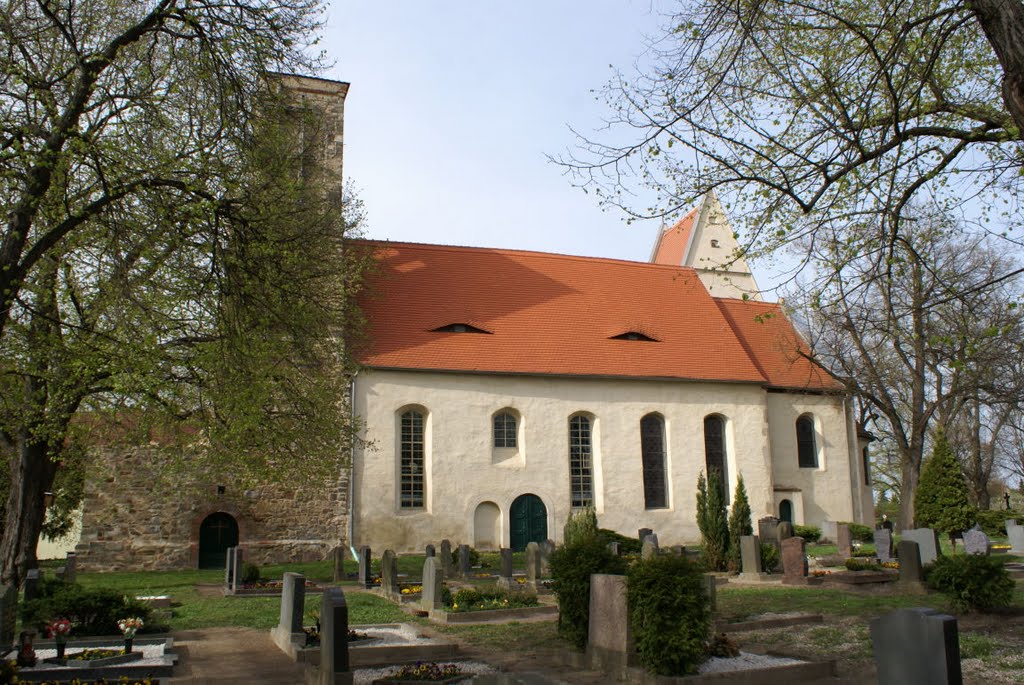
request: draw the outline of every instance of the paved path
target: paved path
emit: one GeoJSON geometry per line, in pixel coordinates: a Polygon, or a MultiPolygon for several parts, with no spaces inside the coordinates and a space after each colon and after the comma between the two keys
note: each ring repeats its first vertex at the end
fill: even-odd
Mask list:
{"type": "Polygon", "coordinates": [[[179,665],[175,670],[176,676],[165,681],[170,685],[216,685],[229,683],[259,685],[302,685],[304,681],[303,665],[295,663],[272,642],[269,632],[243,628],[227,627],[177,632],[173,634],[175,651],[179,653],[179,665]]]}

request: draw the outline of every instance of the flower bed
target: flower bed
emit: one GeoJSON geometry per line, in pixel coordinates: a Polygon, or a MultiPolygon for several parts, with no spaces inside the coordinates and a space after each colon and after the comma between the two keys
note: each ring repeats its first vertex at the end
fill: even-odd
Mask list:
{"type": "Polygon", "coordinates": [[[499,589],[483,589],[463,588],[453,595],[451,607],[446,609],[453,613],[534,607],[539,605],[537,595],[530,593],[510,592],[499,589]]]}
{"type": "Polygon", "coordinates": [[[440,664],[433,662],[418,662],[414,664],[403,666],[387,676],[373,680],[373,685],[390,685],[394,683],[419,682],[442,683],[455,683],[469,678],[473,674],[465,673],[455,664],[440,664]]]}

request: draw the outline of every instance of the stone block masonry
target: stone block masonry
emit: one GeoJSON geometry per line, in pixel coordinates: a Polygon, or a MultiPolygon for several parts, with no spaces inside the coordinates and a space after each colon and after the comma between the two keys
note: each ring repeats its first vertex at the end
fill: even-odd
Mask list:
{"type": "Polygon", "coordinates": [[[204,482],[200,474],[167,468],[176,457],[154,447],[139,447],[120,450],[106,450],[97,454],[85,488],[81,542],[76,549],[77,565],[80,571],[159,570],[198,567],[200,548],[200,529],[204,518],[219,511],[230,515],[238,525],[238,545],[244,549],[245,560],[256,565],[329,559],[334,548],[347,543],[342,539],[347,531],[347,472],[325,486],[293,488],[267,484],[245,490],[227,478],[204,482]]]}

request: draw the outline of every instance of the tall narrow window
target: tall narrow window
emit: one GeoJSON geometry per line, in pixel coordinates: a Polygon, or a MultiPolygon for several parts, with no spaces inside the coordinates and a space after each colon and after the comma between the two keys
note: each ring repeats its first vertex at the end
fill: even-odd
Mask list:
{"type": "Polygon", "coordinates": [[[420,508],[424,506],[424,419],[423,414],[414,410],[404,412],[401,416],[400,455],[400,508],[420,508]]]}
{"type": "Polygon", "coordinates": [[[800,468],[817,468],[818,464],[814,422],[812,417],[808,415],[801,415],[796,422],[796,427],[798,454],[798,463],[800,468]]]}
{"type": "Polygon", "coordinates": [[[664,420],[659,414],[648,414],[642,418],[640,423],[643,481],[644,488],[645,508],[650,509],[667,507],[665,469],[664,420]]]}
{"type": "Polygon", "coordinates": [[[712,473],[717,473],[726,502],[728,503],[730,497],[728,482],[725,434],[725,420],[719,415],[710,415],[704,418],[705,456],[707,473],[710,480],[712,473]]]}
{"type": "Polygon", "coordinates": [[[575,416],[570,418],[569,424],[571,500],[572,508],[593,506],[592,448],[591,431],[591,420],[584,416],[575,416]]]}
{"type": "Polygon", "coordinates": [[[515,448],[517,445],[517,424],[516,417],[510,413],[506,412],[502,412],[494,416],[493,425],[494,448],[515,448]]]}

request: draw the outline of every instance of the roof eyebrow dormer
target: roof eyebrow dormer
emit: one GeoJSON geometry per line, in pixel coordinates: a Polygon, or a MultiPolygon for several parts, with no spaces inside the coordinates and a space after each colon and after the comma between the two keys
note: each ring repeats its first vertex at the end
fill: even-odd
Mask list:
{"type": "Polygon", "coordinates": [[[620,334],[612,336],[608,339],[626,340],[631,341],[660,342],[660,341],[641,332],[633,330],[629,330],[620,334]]]}
{"type": "Polygon", "coordinates": [[[489,335],[493,333],[468,323],[460,322],[454,322],[437,328],[431,329],[431,332],[462,333],[488,334],[489,335]]]}

